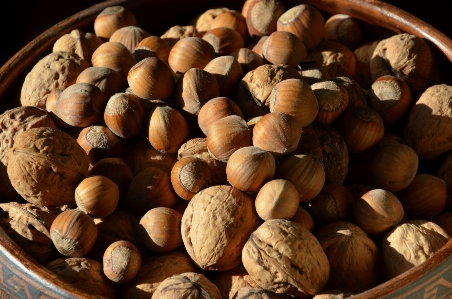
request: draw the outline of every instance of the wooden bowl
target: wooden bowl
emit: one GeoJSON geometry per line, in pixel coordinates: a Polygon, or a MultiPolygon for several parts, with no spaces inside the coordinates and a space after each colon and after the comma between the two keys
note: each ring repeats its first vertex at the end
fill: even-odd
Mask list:
{"type": "MultiPolygon", "coordinates": [[[[109,0],[93,6],[74,15],[59,23],[43,33],[27,45],[8,61],[0,70],[0,107],[2,112],[13,107],[19,106],[19,93],[26,74],[38,60],[50,52],[53,44],[58,38],[74,29],[78,29],[93,32],[93,20],[104,8],[114,5],[122,5],[130,8],[136,15],[141,27],[156,30],[150,34],[161,34],[164,29],[177,24],[173,20],[178,20],[178,25],[186,23],[196,14],[214,6],[227,6],[240,11],[244,0],[205,1],[201,0],[109,0]]],[[[447,74],[446,69],[450,70],[452,58],[452,41],[439,31],[417,18],[393,6],[381,1],[373,0],[299,0],[287,2],[287,8],[300,3],[310,4],[326,15],[343,13],[376,27],[376,33],[382,36],[406,32],[424,38],[433,47],[439,66],[444,70],[442,74],[447,74]]],[[[61,281],[52,273],[31,258],[8,237],[0,227],[0,298],[96,298],[91,295],[76,289],[71,285],[61,281]]],[[[426,262],[372,289],[357,295],[353,298],[444,298],[452,295],[452,239],[445,246],[426,262]]],[[[441,83],[450,84],[450,76],[443,75],[441,83]]]]}

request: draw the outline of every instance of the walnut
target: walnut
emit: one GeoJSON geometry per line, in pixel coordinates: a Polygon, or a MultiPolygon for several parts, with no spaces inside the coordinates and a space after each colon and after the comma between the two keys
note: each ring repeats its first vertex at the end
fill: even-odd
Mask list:
{"type": "Polygon", "coordinates": [[[46,268],[53,272],[62,280],[73,285],[77,288],[85,292],[96,296],[100,296],[113,299],[114,298],[118,298],[118,292],[115,285],[104,276],[102,264],[94,260],[86,258],[60,258],[53,261],[46,266],[46,268]]]}
{"type": "Polygon", "coordinates": [[[198,193],[193,197],[183,215],[181,228],[182,232],[182,238],[186,249],[191,257],[199,267],[205,270],[210,270],[223,271],[231,269],[237,266],[241,263],[241,253],[243,246],[255,227],[258,221],[258,217],[254,207],[254,203],[251,198],[241,191],[230,186],[223,185],[210,187],[203,190],[198,193]]]}
{"type": "Polygon", "coordinates": [[[104,42],[94,34],[90,33],[85,33],[77,29],[71,31],[71,33],[64,35],[57,40],[54,45],[52,51],[55,52],[62,51],[74,53],[76,54],[86,61],[90,62],[93,52],[104,42]]]}
{"type": "Polygon", "coordinates": [[[254,281],[261,287],[276,293],[285,293],[303,298],[313,295],[321,291],[327,282],[330,270],[329,262],[318,240],[307,230],[295,223],[287,220],[277,219],[266,221],[255,231],[251,235],[243,249],[242,258],[244,266],[254,281]]]}
{"type": "Polygon", "coordinates": [[[343,221],[339,221],[328,224],[317,232],[316,236],[320,243],[328,258],[331,270],[327,286],[332,289],[339,288],[358,293],[365,291],[377,285],[378,267],[380,259],[380,254],[377,246],[360,227],[352,223],[343,221]]]}
{"type": "Polygon", "coordinates": [[[241,265],[226,271],[216,273],[212,281],[219,289],[223,299],[230,299],[236,294],[239,289],[246,288],[254,288],[259,287],[252,279],[247,272],[243,265],[241,265]]]}
{"type": "Polygon", "coordinates": [[[21,97],[20,99],[22,106],[35,106],[39,108],[46,109],[46,104],[47,96],[53,89],[58,88],[63,90],[67,87],[75,83],[78,76],[83,70],[89,67],[88,62],[79,57],[77,54],[68,52],[55,52],[48,55],[39,61],[27,75],[24,81],[21,92],[21,97]]]}
{"type": "Polygon", "coordinates": [[[48,260],[54,249],[52,241],[50,238],[50,227],[57,214],[53,211],[45,207],[39,207],[29,204],[21,204],[14,202],[9,202],[11,203],[0,204],[0,226],[23,250],[29,254],[41,264],[48,262],[48,260]]]}
{"type": "Polygon", "coordinates": [[[315,299],[342,299],[351,297],[356,294],[349,292],[345,290],[328,290],[317,294],[317,295],[312,298],[315,299]]]}
{"type": "Polygon", "coordinates": [[[411,220],[392,229],[384,238],[381,247],[383,260],[388,278],[392,278],[424,262],[443,246],[450,238],[446,231],[434,223],[422,220],[411,220]]]}
{"type": "Polygon", "coordinates": [[[15,138],[18,134],[31,128],[44,127],[50,127],[56,129],[57,128],[49,114],[45,111],[31,106],[22,106],[6,111],[0,115],[0,160],[3,164],[7,165],[5,154],[7,150],[13,147],[15,138]]]}
{"type": "Polygon", "coordinates": [[[389,75],[397,77],[405,81],[408,85],[413,93],[419,92],[425,89],[428,85],[433,69],[433,56],[430,48],[426,42],[421,38],[411,34],[403,33],[388,38],[380,41],[374,51],[370,63],[371,76],[373,81],[384,75],[389,75]]]}
{"type": "Polygon", "coordinates": [[[191,272],[174,275],[164,280],[156,290],[152,297],[154,299],[184,299],[182,298],[201,299],[207,298],[212,299],[221,299],[221,295],[217,287],[208,280],[204,275],[191,272]]]}
{"type": "Polygon", "coordinates": [[[450,99],[452,96],[452,86],[443,84],[433,86],[424,91],[410,112],[409,116],[404,129],[404,137],[408,145],[415,150],[419,157],[430,160],[434,159],[447,152],[452,149],[452,132],[450,128],[452,125],[452,108],[450,105],[450,99]]]}
{"type": "Polygon", "coordinates": [[[244,288],[239,289],[232,298],[233,299],[288,299],[292,297],[290,297],[284,294],[278,294],[264,289],[258,288],[242,287],[244,288]]]}
{"type": "Polygon", "coordinates": [[[16,138],[13,148],[7,151],[6,156],[8,164],[7,169],[8,175],[14,188],[24,199],[34,204],[45,206],[59,206],[74,203],[75,199],[75,189],[80,181],[82,181],[88,174],[89,159],[85,152],[77,143],[74,139],[64,132],[46,127],[41,128],[34,128],[19,134],[16,138]]]}
{"type": "Polygon", "coordinates": [[[123,289],[122,298],[145,299],[151,298],[157,288],[165,279],[174,275],[189,272],[197,272],[198,268],[193,263],[189,256],[185,253],[173,251],[172,252],[159,255],[150,258],[145,261],[136,277],[128,284],[123,289]]]}

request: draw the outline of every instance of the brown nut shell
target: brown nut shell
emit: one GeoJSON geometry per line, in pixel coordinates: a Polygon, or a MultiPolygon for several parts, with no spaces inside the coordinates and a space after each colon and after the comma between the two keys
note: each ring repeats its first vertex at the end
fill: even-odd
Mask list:
{"type": "Polygon", "coordinates": [[[135,59],[132,53],[122,44],[118,42],[106,42],[97,48],[95,52],[93,53],[91,61],[94,67],[105,67],[110,68],[117,72],[125,79],[129,71],[136,63],[135,59]]]}
{"type": "Polygon", "coordinates": [[[269,35],[277,29],[277,21],[280,16],[284,13],[285,7],[283,3],[277,0],[251,0],[247,6],[246,13],[246,20],[248,31],[252,38],[256,40],[265,35],[269,35]]]}
{"type": "Polygon", "coordinates": [[[176,193],[182,198],[186,200],[189,200],[200,191],[212,185],[212,174],[208,164],[202,159],[192,156],[189,156],[182,158],[176,163],[171,171],[171,183],[176,193]]]}
{"type": "Polygon", "coordinates": [[[208,62],[215,58],[215,51],[212,45],[206,41],[200,38],[196,37],[188,37],[178,41],[171,50],[169,54],[168,63],[171,68],[176,74],[180,74],[184,73],[191,68],[198,68],[202,69],[206,66],[208,62]]]}
{"type": "Polygon", "coordinates": [[[267,38],[262,46],[262,54],[264,59],[271,64],[277,65],[280,64],[288,65],[294,67],[301,63],[307,55],[307,51],[301,39],[297,36],[292,33],[284,31],[275,31],[267,38]]]}
{"type": "Polygon", "coordinates": [[[255,207],[258,214],[264,221],[271,219],[291,219],[296,213],[298,209],[300,198],[296,188],[291,182],[281,179],[276,179],[268,182],[261,187],[255,199],[255,207]]]}
{"type": "Polygon", "coordinates": [[[124,87],[125,83],[125,79],[117,72],[109,68],[105,67],[89,67],[80,73],[77,78],[76,83],[88,83],[97,86],[104,94],[106,100],[110,99],[111,96],[122,91],[124,87]]]}
{"type": "Polygon", "coordinates": [[[133,243],[126,241],[118,241],[111,244],[106,250],[103,256],[103,272],[108,278],[114,282],[119,284],[126,283],[132,280],[138,273],[140,269],[141,265],[141,255],[140,253],[133,243]]]}
{"type": "Polygon", "coordinates": [[[74,53],[76,54],[88,62],[90,62],[93,53],[103,42],[99,37],[91,33],[85,33],[77,29],[73,29],[70,33],[66,34],[61,37],[55,42],[53,47],[52,52],[56,52],[61,51],[74,53]]]}
{"type": "Polygon", "coordinates": [[[229,55],[233,52],[243,47],[244,47],[244,41],[242,37],[238,32],[233,29],[226,27],[215,27],[205,33],[202,38],[211,44],[214,48],[216,55],[229,55]]]}
{"type": "Polygon", "coordinates": [[[206,136],[214,122],[224,117],[232,115],[237,115],[243,118],[242,112],[235,102],[230,99],[226,97],[217,97],[213,98],[203,105],[200,110],[198,116],[198,124],[200,128],[206,136]]]}
{"type": "Polygon", "coordinates": [[[136,26],[127,26],[119,29],[114,32],[111,36],[109,40],[111,42],[120,42],[132,53],[140,41],[147,37],[151,36],[148,32],[141,28],[136,26]]]}
{"type": "Polygon", "coordinates": [[[146,47],[156,54],[154,55],[161,60],[166,63],[168,63],[168,59],[170,50],[170,46],[167,41],[157,36],[149,36],[140,41],[136,47],[137,48],[144,47],[142,46],[146,47]]]}
{"type": "Polygon", "coordinates": [[[114,32],[120,28],[127,26],[136,26],[137,23],[134,14],[127,8],[120,6],[111,6],[104,9],[96,18],[94,22],[94,30],[97,36],[105,39],[109,39],[114,32]]]}

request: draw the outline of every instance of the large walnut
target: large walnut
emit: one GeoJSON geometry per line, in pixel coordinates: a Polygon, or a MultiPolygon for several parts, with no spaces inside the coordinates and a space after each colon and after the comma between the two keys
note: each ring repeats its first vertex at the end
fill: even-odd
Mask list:
{"type": "Polygon", "coordinates": [[[0,204],[0,226],[23,250],[29,254],[39,262],[44,263],[48,262],[49,257],[54,250],[54,246],[50,237],[50,227],[53,221],[56,217],[57,213],[45,207],[39,207],[29,204],[21,204],[14,202],[9,202],[11,203],[0,204]]]}
{"type": "Polygon", "coordinates": [[[243,246],[258,223],[258,217],[254,207],[254,203],[251,198],[239,190],[230,186],[223,185],[210,187],[203,190],[198,193],[193,197],[185,211],[182,218],[182,238],[186,249],[191,257],[199,267],[205,270],[210,270],[223,271],[231,269],[237,266],[241,263],[241,255],[243,246]]]}
{"type": "Polygon", "coordinates": [[[17,136],[13,148],[7,151],[6,156],[8,164],[7,172],[13,186],[20,195],[26,200],[34,204],[45,206],[59,206],[74,203],[75,199],[75,189],[80,181],[82,181],[88,174],[89,159],[85,152],[72,137],[61,131],[46,127],[34,128],[27,131],[23,132],[17,136]]]}
{"type": "Polygon", "coordinates": [[[152,297],[154,299],[182,299],[186,298],[195,299],[221,299],[221,295],[217,287],[207,279],[204,275],[191,272],[178,274],[168,278],[163,281],[156,290],[152,297]]]}
{"type": "Polygon", "coordinates": [[[378,267],[380,259],[380,254],[378,248],[372,240],[368,238],[367,234],[355,224],[343,221],[337,221],[329,224],[318,231],[316,236],[320,243],[328,258],[331,270],[327,286],[333,289],[344,289],[349,291],[358,293],[369,289],[377,285],[378,267]]]}
{"type": "Polygon", "coordinates": [[[411,220],[392,229],[384,238],[381,247],[383,260],[388,278],[392,278],[424,262],[429,258],[444,245],[446,244],[450,237],[443,229],[434,223],[422,220],[411,220]]]}
{"type": "Polygon", "coordinates": [[[0,160],[3,164],[7,165],[5,154],[7,150],[13,147],[15,138],[18,134],[31,128],[44,127],[50,127],[56,129],[57,128],[49,114],[45,111],[31,106],[22,106],[6,111],[0,115],[0,160]]]}
{"type": "Polygon", "coordinates": [[[21,97],[20,99],[22,106],[35,106],[39,108],[45,109],[47,97],[53,89],[58,88],[63,90],[67,87],[75,83],[78,76],[83,70],[89,67],[88,62],[84,60],[74,53],[60,51],[52,53],[40,60],[27,75],[24,81],[21,92],[21,97]]]}
{"type": "Polygon", "coordinates": [[[118,293],[115,285],[109,280],[106,277],[103,273],[103,268],[102,264],[94,260],[86,258],[60,258],[53,261],[46,266],[49,270],[56,274],[60,279],[73,285],[77,288],[85,292],[96,296],[100,296],[113,299],[118,297],[118,293]]]}
{"type": "Polygon", "coordinates": [[[251,235],[243,249],[242,257],[244,266],[253,280],[261,287],[276,293],[285,293],[293,295],[297,298],[306,298],[315,294],[321,291],[327,282],[330,270],[329,262],[318,240],[307,230],[295,223],[287,220],[277,219],[266,221],[255,231],[251,235]]]}
{"type": "Polygon", "coordinates": [[[236,294],[239,289],[246,288],[254,288],[259,287],[252,279],[247,272],[243,265],[241,265],[226,271],[216,273],[212,281],[219,289],[223,299],[230,299],[236,294]]]}
{"type": "Polygon", "coordinates": [[[189,272],[197,272],[198,268],[194,264],[190,258],[186,253],[175,251],[159,255],[152,257],[149,259],[145,260],[136,277],[123,288],[122,298],[145,299],[151,298],[157,288],[165,279],[174,275],[189,272]]]}

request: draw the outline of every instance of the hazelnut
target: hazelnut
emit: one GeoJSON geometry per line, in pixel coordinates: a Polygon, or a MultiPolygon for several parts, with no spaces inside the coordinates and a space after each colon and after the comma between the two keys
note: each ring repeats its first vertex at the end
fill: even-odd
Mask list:
{"type": "Polygon", "coordinates": [[[368,106],[367,99],[368,95],[368,91],[363,89],[359,83],[352,79],[348,77],[340,76],[341,77],[337,77],[331,78],[331,80],[339,84],[343,87],[344,87],[348,94],[349,98],[349,107],[351,108],[359,106],[368,106]]]}
{"type": "Polygon", "coordinates": [[[347,15],[343,14],[337,14],[332,16],[326,21],[325,26],[325,40],[330,41],[335,41],[345,45],[350,48],[353,49],[360,45],[363,37],[362,32],[360,26],[357,21],[353,18],[347,15]]]}
{"type": "MultiPolygon", "coordinates": [[[[73,128],[73,127],[64,122],[57,114],[56,109],[56,104],[59,96],[63,90],[57,88],[55,89],[54,89],[49,93],[47,98],[46,103],[45,109],[51,117],[54,123],[55,124],[60,128],[73,128]]],[[[24,107],[34,107],[32,106],[21,106],[24,107]]]]}
{"type": "Polygon", "coordinates": [[[132,53],[136,61],[139,62],[144,59],[151,57],[156,57],[155,53],[149,48],[145,46],[137,46],[133,51],[132,53]]]}
{"type": "Polygon", "coordinates": [[[265,35],[269,35],[277,29],[276,23],[278,19],[285,11],[285,7],[283,3],[277,0],[269,0],[271,1],[263,0],[252,0],[247,4],[246,15],[246,21],[249,33],[252,38],[256,40],[265,35]]]}
{"type": "Polygon", "coordinates": [[[233,29],[226,27],[215,27],[205,33],[202,38],[208,42],[212,45],[217,55],[229,55],[233,52],[243,47],[244,47],[244,40],[238,32],[233,29]]]}
{"type": "Polygon", "coordinates": [[[98,161],[104,158],[116,158],[120,156],[121,152],[120,140],[108,127],[104,126],[90,126],[83,129],[80,133],[78,137],[77,142],[84,150],[88,156],[91,164],[92,165],[96,164],[98,161]]]}
{"type": "Polygon", "coordinates": [[[252,46],[251,50],[256,53],[262,58],[263,58],[262,49],[262,47],[265,42],[268,38],[268,35],[267,35],[260,37],[257,43],[252,46]]]}
{"type": "Polygon", "coordinates": [[[243,75],[251,71],[264,64],[264,62],[262,56],[255,52],[249,49],[245,48],[241,48],[230,54],[235,58],[233,59],[237,60],[239,62],[243,71],[243,75]]]}
{"type": "Polygon", "coordinates": [[[104,94],[106,100],[110,99],[111,96],[122,91],[125,85],[125,79],[117,72],[109,68],[105,67],[89,67],[80,73],[77,78],[76,83],[88,83],[97,86],[104,94]]]}
{"type": "Polygon", "coordinates": [[[204,70],[214,75],[219,85],[220,91],[220,96],[231,96],[235,95],[238,85],[243,76],[243,72],[239,62],[232,56],[221,56],[211,60],[204,68],[204,70]]]}
{"type": "Polygon", "coordinates": [[[213,276],[212,282],[217,286],[220,291],[222,298],[233,298],[234,295],[239,289],[247,287],[257,287],[257,284],[252,280],[243,266],[243,264],[232,269],[226,271],[220,272],[215,273],[214,278],[213,276]]]}
{"type": "Polygon", "coordinates": [[[301,74],[305,82],[310,85],[325,80],[331,79],[325,67],[322,66],[316,62],[306,62],[308,63],[303,63],[300,65],[301,69],[301,74]]]}
{"type": "Polygon", "coordinates": [[[298,209],[294,216],[290,219],[289,220],[296,223],[297,224],[306,229],[312,233],[314,232],[315,226],[314,222],[310,214],[304,208],[300,207],[298,207],[298,209]]]}
{"type": "Polygon", "coordinates": [[[280,64],[288,65],[294,67],[301,63],[307,55],[307,50],[300,38],[292,33],[284,31],[275,31],[267,38],[262,46],[262,54],[264,59],[271,64],[277,65],[280,64]]]}
{"type": "Polygon", "coordinates": [[[172,70],[177,74],[181,74],[187,71],[192,68],[198,68],[202,69],[206,66],[208,62],[215,58],[215,50],[211,44],[204,40],[200,38],[196,37],[188,37],[180,40],[174,45],[169,54],[168,63],[172,70]]]}
{"type": "Polygon", "coordinates": [[[96,18],[94,22],[94,30],[97,36],[105,39],[109,39],[114,32],[120,28],[127,26],[136,26],[136,19],[133,13],[128,9],[121,6],[111,6],[104,9],[96,18]]]}
{"type": "Polygon", "coordinates": [[[59,38],[54,44],[52,52],[62,51],[75,53],[88,62],[90,61],[93,53],[103,42],[99,37],[91,33],[85,33],[77,29],[72,30],[70,34],[66,34],[59,38]]]}
{"type": "Polygon", "coordinates": [[[281,179],[277,179],[268,182],[261,187],[257,195],[255,202],[255,207],[258,214],[262,219],[266,221],[270,219],[291,219],[297,212],[300,200],[300,197],[294,185],[288,181],[281,179]]]}
{"type": "Polygon", "coordinates": [[[103,271],[105,275],[109,279],[114,282],[120,284],[126,283],[132,280],[138,273],[140,269],[141,265],[141,256],[138,250],[133,243],[126,241],[118,241],[111,244],[106,250],[103,256],[103,271]]]}
{"type": "Polygon", "coordinates": [[[105,158],[98,161],[93,167],[90,172],[91,176],[99,175],[103,176],[107,178],[117,185],[119,190],[119,199],[124,198],[127,192],[129,186],[133,178],[133,175],[129,167],[124,163],[122,159],[118,158],[105,158]]]}
{"type": "Polygon", "coordinates": [[[243,116],[240,109],[235,102],[226,97],[217,97],[213,98],[203,105],[200,110],[198,116],[198,124],[203,133],[207,136],[208,133],[211,127],[215,122],[224,117],[232,115],[236,115],[243,118],[243,116]]]}
{"type": "Polygon", "coordinates": [[[200,33],[209,31],[212,27],[213,22],[218,15],[226,11],[229,11],[230,9],[226,7],[216,7],[218,8],[209,9],[205,11],[198,15],[189,22],[190,25],[194,25],[196,28],[200,33]]]}
{"type": "Polygon", "coordinates": [[[201,159],[193,156],[187,156],[176,162],[171,172],[171,183],[176,193],[182,198],[186,200],[191,200],[192,197],[201,190],[211,186],[211,173],[208,163],[201,159]]]}
{"type": "Polygon", "coordinates": [[[119,190],[117,185],[106,177],[99,175],[95,175],[84,179],[77,187],[75,190],[75,199],[78,209],[84,212],[94,218],[103,218],[113,213],[117,206],[119,198],[119,190]]]}
{"type": "Polygon", "coordinates": [[[205,31],[219,27],[227,27],[232,29],[239,33],[245,43],[248,41],[249,37],[248,31],[246,23],[246,18],[239,12],[235,10],[228,10],[230,11],[225,11],[216,16],[213,20],[210,29],[205,31]]]}
{"type": "Polygon", "coordinates": [[[161,60],[166,63],[168,63],[168,59],[170,50],[171,50],[170,46],[167,41],[157,36],[150,36],[141,40],[135,48],[146,47],[156,54],[154,55],[161,60]]]}
{"type": "Polygon", "coordinates": [[[95,52],[93,53],[91,61],[94,67],[106,67],[112,69],[117,72],[125,79],[129,71],[136,63],[135,59],[131,52],[122,44],[118,42],[106,42],[97,48],[95,52]]]}
{"type": "Polygon", "coordinates": [[[311,87],[314,94],[318,101],[319,109],[316,119],[316,122],[323,124],[331,124],[348,108],[349,104],[349,99],[348,92],[339,84],[331,80],[327,80],[312,84],[311,87]]]}
{"type": "Polygon", "coordinates": [[[151,36],[148,32],[139,27],[135,26],[127,26],[118,29],[111,35],[109,41],[112,42],[120,42],[132,53],[139,42],[145,38],[151,36]]]}
{"type": "Polygon", "coordinates": [[[309,202],[308,211],[314,220],[321,223],[329,223],[340,220],[349,220],[353,212],[354,199],[352,193],[347,188],[340,185],[326,185],[316,197],[309,202]]]}
{"type": "Polygon", "coordinates": [[[50,231],[50,236],[55,246],[60,253],[66,256],[75,257],[81,257],[87,254],[93,246],[96,240],[98,232],[95,224],[92,218],[88,216],[85,212],[78,210],[66,210],[57,216],[51,226],[50,231]]]}

